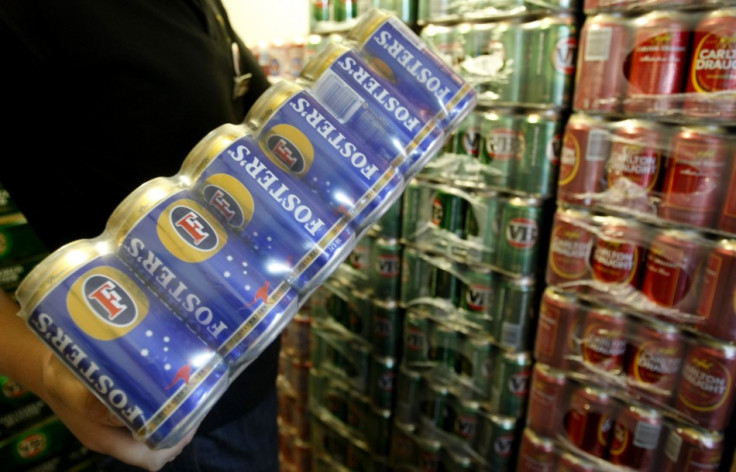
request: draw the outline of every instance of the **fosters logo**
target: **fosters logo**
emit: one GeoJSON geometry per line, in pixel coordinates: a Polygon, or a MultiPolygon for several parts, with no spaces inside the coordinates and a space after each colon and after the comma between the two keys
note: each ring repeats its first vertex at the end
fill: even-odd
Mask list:
{"type": "Polygon", "coordinates": [[[115,339],[125,335],[137,326],[146,316],[149,310],[148,300],[137,285],[127,276],[115,268],[107,266],[101,266],[90,270],[76,281],[72,286],[67,297],[67,308],[75,323],[90,336],[96,339],[105,341],[115,339]]]}
{"type": "Polygon", "coordinates": [[[266,153],[270,160],[283,170],[291,174],[302,178],[310,169],[314,160],[314,149],[312,144],[305,134],[295,127],[287,124],[278,124],[270,129],[263,140],[261,146],[266,153]]]}
{"type": "Polygon", "coordinates": [[[158,219],[157,230],[159,238],[164,245],[174,256],[183,261],[192,263],[205,261],[218,252],[226,242],[226,235],[224,230],[205,209],[192,200],[179,200],[168,206],[161,214],[158,219]]]}
{"type": "Polygon", "coordinates": [[[241,231],[252,219],[255,209],[254,201],[252,195],[238,180],[231,176],[226,174],[217,174],[209,177],[200,188],[205,201],[209,206],[212,211],[220,215],[230,227],[241,231]]]}

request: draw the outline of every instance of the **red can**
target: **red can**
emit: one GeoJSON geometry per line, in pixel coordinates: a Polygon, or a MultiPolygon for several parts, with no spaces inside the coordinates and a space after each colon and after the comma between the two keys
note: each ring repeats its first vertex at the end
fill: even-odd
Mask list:
{"type": "Polygon", "coordinates": [[[535,340],[534,355],[536,360],[558,369],[568,370],[571,361],[579,356],[579,348],[576,338],[576,332],[581,320],[580,313],[580,307],[574,297],[556,290],[548,286],[543,293],[540,305],[538,326],[535,340]]]}
{"type": "Polygon", "coordinates": [[[527,410],[527,426],[539,435],[547,437],[555,437],[563,430],[561,413],[564,405],[567,379],[564,373],[551,368],[544,364],[537,362],[533,370],[527,410]]]}
{"type": "Polygon", "coordinates": [[[650,402],[662,405],[669,405],[674,391],[685,350],[685,342],[681,332],[674,325],[641,320],[630,324],[627,339],[625,370],[627,384],[633,395],[642,397],[650,402]]]}
{"type": "Polygon", "coordinates": [[[645,297],[657,305],[666,308],[678,309],[682,313],[688,314],[693,313],[697,295],[695,288],[696,278],[703,259],[701,241],[695,233],[675,230],[666,230],[656,235],[648,248],[647,258],[641,291],[645,297]]]}
{"type": "Polygon", "coordinates": [[[591,264],[592,278],[603,284],[627,284],[634,288],[638,288],[640,283],[643,265],[642,261],[645,260],[644,236],[642,230],[636,223],[616,217],[604,217],[598,219],[600,226],[596,239],[596,243],[592,253],[591,264]]]}
{"type": "Polygon", "coordinates": [[[516,472],[556,472],[557,453],[553,441],[540,437],[526,427],[523,433],[520,447],[519,456],[516,472]]]}
{"type": "Polygon", "coordinates": [[[642,15],[633,22],[634,37],[629,66],[628,86],[624,106],[626,112],[659,114],[664,112],[679,111],[682,107],[680,95],[684,87],[684,82],[689,59],[688,50],[692,28],[687,15],[679,12],[661,10],[642,15]]]}
{"type": "Polygon", "coordinates": [[[728,119],[736,117],[736,97],[732,94],[736,93],[736,42],[732,41],[736,33],[736,8],[722,8],[713,11],[705,16],[698,24],[695,29],[686,90],[687,94],[685,105],[685,113],[700,117],[709,117],[721,119],[728,119]]]}
{"type": "Polygon", "coordinates": [[[551,235],[548,262],[546,272],[546,281],[548,285],[558,286],[567,289],[575,290],[580,282],[590,278],[589,267],[590,252],[593,245],[593,234],[590,230],[591,224],[591,218],[590,214],[576,210],[559,208],[555,213],[551,235]]]}
{"type": "Polygon", "coordinates": [[[728,240],[721,240],[711,250],[705,267],[696,314],[703,319],[697,327],[704,332],[712,336],[729,341],[736,341],[736,241],[728,240]]]}
{"type": "Polygon", "coordinates": [[[666,166],[659,211],[659,216],[668,220],[703,227],[712,227],[720,204],[729,151],[727,136],[720,127],[683,127],[673,137],[666,166]]]}
{"type": "Polygon", "coordinates": [[[612,141],[610,156],[607,167],[607,183],[609,188],[616,188],[622,195],[623,203],[628,207],[645,213],[652,212],[647,197],[658,190],[661,182],[662,169],[667,153],[667,129],[655,122],[631,119],[618,122],[613,127],[612,141]]]}
{"type": "Polygon", "coordinates": [[[615,406],[613,399],[605,393],[590,387],[581,387],[574,392],[571,400],[570,409],[566,415],[565,420],[566,433],[567,437],[575,446],[588,453],[600,458],[604,458],[609,446],[613,429],[615,406]]]}
{"type": "Polygon", "coordinates": [[[584,364],[593,368],[616,374],[623,371],[624,357],[626,348],[625,329],[626,319],[622,313],[604,308],[592,308],[584,315],[583,330],[580,350],[584,364]]]}
{"type": "Polygon", "coordinates": [[[614,429],[613,437],[608,459],[613,464],[625,466],[638,471],[648,471],[654,463],[656,458],[656,451],[659,444],[663,423],[662,415],[656,409],[648,408],[638,405],[630,405],[618,412],[614,429]]]}
{"type": "Polygon", "coordinates": [[[577,113],[571,116],[566,123],[562,146],[558,182],[557,196],[560,201],[578,205],[590,206],[595,200],[594,195],[605,190],[605,169],[610,150],[610,136],[609,125],[600,118],[577,113]]]}
{"type": "Polygon", "coordinates": [[[630,49],[631,34],[628,20],[617,14],[598,14],[586,18],[580,33],[580,41],[581,49],[578,55],[573,102],[573,106],[576,111],[613,112],[620,111],[625,91],[626,81],[624,67],[627,53],[630,49]]]}
{"type": "Polygon", "coordinates": [[[675,404],[676,409],[695,424],[703,428],[713,430],[722,430],[729,424],[734,405],[734,377],[736,377],[736,347],[729,344],[699,338],[699,342],[690,347],[683,363],[682,373],[677,388],[678,393],[675,404]]]}
{"type": "Polygon", "coordinates": [[[719,230],[731,233],[736,234],[736,152],[731,160],[731,174],[728,186],[727,186],[718,226],[719,230]]]}
{"type": "Polygon", "coordinates": [[[597,472],[597,468],[596,465],[582,458],[577,456],[570,452],[564,452],[559,459],[557,472],[597,472]]]}
{"type": "Polygon", "coordinates": [[[663,472],[715,472],[719,470],[724,448],[723,435],[719,432],[702,430],[692,427],[680,426],[670,430],[665,444],[663,458],[661,465],[663,472]]]}

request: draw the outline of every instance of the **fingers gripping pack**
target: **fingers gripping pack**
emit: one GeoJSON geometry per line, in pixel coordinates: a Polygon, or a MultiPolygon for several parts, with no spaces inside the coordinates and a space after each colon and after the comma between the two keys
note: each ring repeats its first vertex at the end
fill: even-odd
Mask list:
{"type": "Polygon", "coordinates": [[[376,9],[359,20],[346,43],[329,45],[308,64],[299,80],[276,82],[254,105],[242,124],[225,124],[211,131],[185,156],[178,174],[146,181],[120,203],[99,235],[66,244],[41,261],[19,286],[17,296],[26,324],[135,435],[153,449],[171,446],[186,436],[205,416],[229,385],[283,330],[307,299],[349,255],[359,239],[399,198],[411,178],[435,155],[457,123],[472,111],[476,102],[475,91],[427,49],[412,31],[392,15],[376,9]]]}

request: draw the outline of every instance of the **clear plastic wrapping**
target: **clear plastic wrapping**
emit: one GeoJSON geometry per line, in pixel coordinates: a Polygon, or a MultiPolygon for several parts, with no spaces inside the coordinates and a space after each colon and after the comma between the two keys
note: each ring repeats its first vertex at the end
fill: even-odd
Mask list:
{"type": "MultiPolygon", "coordinates": [[[[736,10],[732,8],[717,8],[715,3],[678,2],[679,6],[687,6],[693,9],[672,9],[663,2],[656,2],[661,8],[651,11],[615,11],[588,14],[580,32],[580,48],[577,58],[576,77],[573,106],[576,111],[634,117],[658,117],[685,122],[733,123],[736,116],[733,97],[736,90],[736,79],[733,47],[728,39],[733,35],[736,27],[736,10]]],[[[636,2],[636,7],[641,7],[653,2],[636,2]]]]}
{"type": "MultiPolygon", "coordinates": [[[[400,166],[407,154],[403,148],[377,152],[397,128],[386,125],[379,133],[349,126],[332,113],[308,87],[284,80],[274,85],[253,106],[242,125],[228,124],[211,131],[191,150],[178,174],[145,182],[118,205],[99,237],[72,242],[40,262],[17,289],[20,313],[28,325],[101,401],[115,413],[137,438],[154,448],[172,446],[194,429],[230,384],[285,328],[314,291],[346,260],[360,238],[395,205],[406,185],[408,169],[400,166]]],[[[392,44],[413,51],[416,63],[432,64],[429,92],[440,90],[452,100],[438,105],[439,96],[428,94],[412,95],[413,103],[435,107],[436,114],[417,125],[437,130],[438,136],[451,132],[455,123],[469,114],[475,104],[475,91],[423,46],[421,40],[389,14],[375,10],[356,23],[354,37],[380,43],[385,34],[393,35],[392,44]],[[373,33],[383,27],[380,38],[373,33]]],[[[345,345],[343,334],[325,333],[324,342],[310,348],[337,354],[344,350],[355,351],[357,364],[347,377],[365,392],[370,384],[370,364],[385,359],[372,359],[363,343],[345,345]]],[[[416,152],[417,171],[431,156],[416,152]]],[[[297,374],[304,361],[289,364],[297,374]]],[[[288,349],[303,350],[304,346],[294,345],[288,349]]],[[[437,152],[431,145],[425,153],[437,152]]]]}

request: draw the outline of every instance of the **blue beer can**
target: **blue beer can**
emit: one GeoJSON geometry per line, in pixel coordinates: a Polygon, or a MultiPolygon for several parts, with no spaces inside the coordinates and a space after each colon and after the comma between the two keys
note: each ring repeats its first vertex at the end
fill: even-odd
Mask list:
{"type": "Polygon", "coordinates": [[[78,240],[61,247],[39,263],[20,284],[16,294],[21,308],[20,313],[29,327],[51,350],[122,422],[137,438],[153,448],[170,447],[180,441],[200,422],[226,389],[229,381],[229,368],[218,353],[201,339],[184,323],[115,256],[115,246],[103,234],[97,238],[78,240]]]}
{"type": "Polygon", "coordinates": [[[114,240],[119,258],[206,342],[229,362],[237,372],[264,349],[262,337],[272,338],[275,331],[297,312],[299,300],[298,293],[286,280],[282,271],[269,269],[263,258],[244,241],[236,237],[197,200],[195,192],[172,178],[159,177],[146,182],[126,197],[111,214],[105,231],[114,240]]]}
{"type": "Polygon", "coordinates": [[[439,119],[448,132],[452,130],[470,113],[477,103],[477,91],[429,48],[425,42],[393,14],[379,9],[373,9],[360,17],[357,24],[347,33],[347,40],[353,42],[366,61],[378,72],[382,74],[395,84],[398,91],[410,101],[424,107],[439,119]]]}
{"type": "Polygon", "coordinates": [[[269,273],[281,273],[303,296],[325,281],[334,270],[350,253],[355,236],[348,217],[331,211],[317,195],[270,160],[265,154],[252,134],[233,135],[233,125],[224,125],[219,132],[205,138],[210,146],[200,145],[185,160],[177,177],[192,186],[200,200],[236,237],[248,243],[264,262],[269,273]]]}
{"type": "MultiPolygon", "coordinates": [[[[396,155],[376,155],[374,147],[366,146],[364,134],[344,124],[328,110],[308,89],[290,81],[282,80],[272,86],[259,98],[246,116],[245,123],[255,130],[261,148],[270,160],[291,176],[290,186],[300,185],[317,194],[331,210],[348,217],[358,237],[387,210],[400,194],[405,184],[401,173],[391,164],[396,155]]],[[[383,139],[385,136],[375,136],[368,139],[383,139]]]]}
{"type": "Polygon", "coordinates": [[[353,129],[360,130],[363,135],[372,138],[367,140],[367,145],[376,147],[375,155],[396,155],[395,163],[408,182],[444,146],[445,138],[444,128],[428,110],[418,107],[396,89],[389,80],[375,71],[354,49],[339,43],[329,43],[305,65],[300,77],[308,82],[313,93],[332,113],[353,129]]]}

